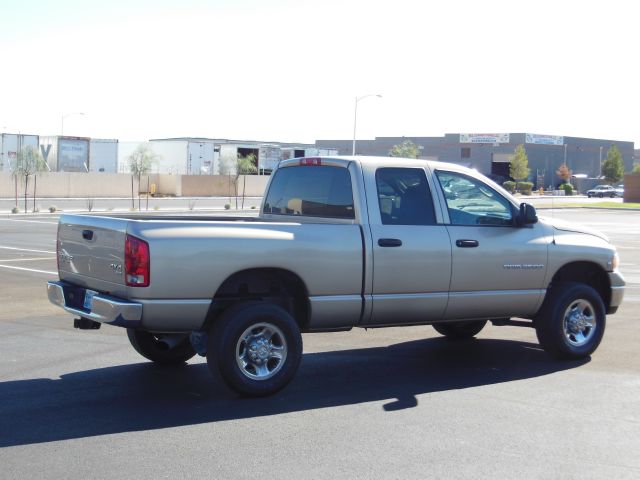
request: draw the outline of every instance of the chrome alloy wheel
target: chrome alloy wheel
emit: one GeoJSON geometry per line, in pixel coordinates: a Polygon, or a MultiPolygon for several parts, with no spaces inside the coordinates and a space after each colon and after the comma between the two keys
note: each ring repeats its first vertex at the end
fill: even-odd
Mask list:
{"type": "Polygon", "coordinates": [[[596,317],[594,308],[589,301],[582,299],[578,299],[571,303],[565,311],[563,321],[563,330],[567,340],[572,346],[580,347],[586,344],[595,335],[596,329],[596,317]]]}
{"type": "Polygon", "coordinates": [[[247,377],[253,380],[265,380],[275,375],[284,366],[287,355],[287,346],[285,337],[282,331],[274,325],[269,323],[257,323],[246,329],[239,338],[236,347],[236,361],[242,373],[247,377]]]}

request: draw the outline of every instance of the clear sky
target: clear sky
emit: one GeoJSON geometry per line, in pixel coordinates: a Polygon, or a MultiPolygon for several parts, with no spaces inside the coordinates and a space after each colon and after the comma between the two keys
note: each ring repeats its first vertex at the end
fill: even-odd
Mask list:
{"type": "Polygon", "coordinates": [[[635,141],[640,149],[639,7],[635,1],[489,0],[480,1],[342,0],[101,0],[0,0],[0,131],[59,135],[63,114],[65,134],[129,140],[185,136],[313,143],[317,139],[350,139],[353,134],[354,98],[369,94],[381,94],[358,103],[358,139],[380,136],[440,136],[446,133],[524,132],[635,141]]]}

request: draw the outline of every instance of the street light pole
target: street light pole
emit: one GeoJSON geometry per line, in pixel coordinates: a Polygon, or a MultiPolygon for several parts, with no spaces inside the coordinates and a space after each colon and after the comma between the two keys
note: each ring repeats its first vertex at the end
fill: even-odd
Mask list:
{"type": "Polygon", "coordinates": [[[602,175],[602,160],[603,146],[600,146],[599,149],[599,165],[600,171],[598,176],[601,177],[602,175]]]}
{"type": "Polygon", "coordinates": [[[354,116],[353,140],[352,145],[352,155],[356,156],[355,155],[356,149],[356,139],[357,119],[357,113],[358,105],[359,101],[369,97],[374,97],[382,98],[382,95],[378,94],[369,94],[359,97],[355,97],[354,116]]]}
{"type": "Polygon", "coordinates": [[[74,113],[63,114],[61,117],[61,136],[64,136],[64,122],[65,118],[66,118],[73,115],[80,115],[84,116],[86,114],[82,112],[72,112],[74,113]]]}

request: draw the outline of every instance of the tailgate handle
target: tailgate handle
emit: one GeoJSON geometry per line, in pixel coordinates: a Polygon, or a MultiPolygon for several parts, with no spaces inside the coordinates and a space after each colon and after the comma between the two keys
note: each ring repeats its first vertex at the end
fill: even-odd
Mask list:
{"type": "Polygon", "coordinates": [[[83,239],[90,241],[93,239],[94,233],[92,230],[84,230],[83,229],[82,234],[83,239]]]}
{"type": "Polygon", "coordinates": [[[400,239],[388,238],[380,238],[378,241],[378,245],[381,247],[398,247],[402,246],[402,242],[400,239]]]}
{"type": "Polygon", "coordinates": [[[462,239],[458,239],[460,240],[456,240],[456,246],[462,248],[471,248],[478,247],[480,243],[476,240],[462,239]]]}

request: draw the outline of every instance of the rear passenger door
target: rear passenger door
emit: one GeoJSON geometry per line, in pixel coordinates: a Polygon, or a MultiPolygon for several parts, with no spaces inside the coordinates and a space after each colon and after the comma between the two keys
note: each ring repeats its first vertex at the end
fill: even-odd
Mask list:
{"type": "Polygon", "coordinates": [[[370,319],[364,319],[364,324],[381,325],[423,323],[441,319],[446,309],[451,272],[451,245],[445,226],[437,222],[432,193],[424,168],[391,168],[368,165],[365,177],[373,251],[372,313],[370,319]]]}

